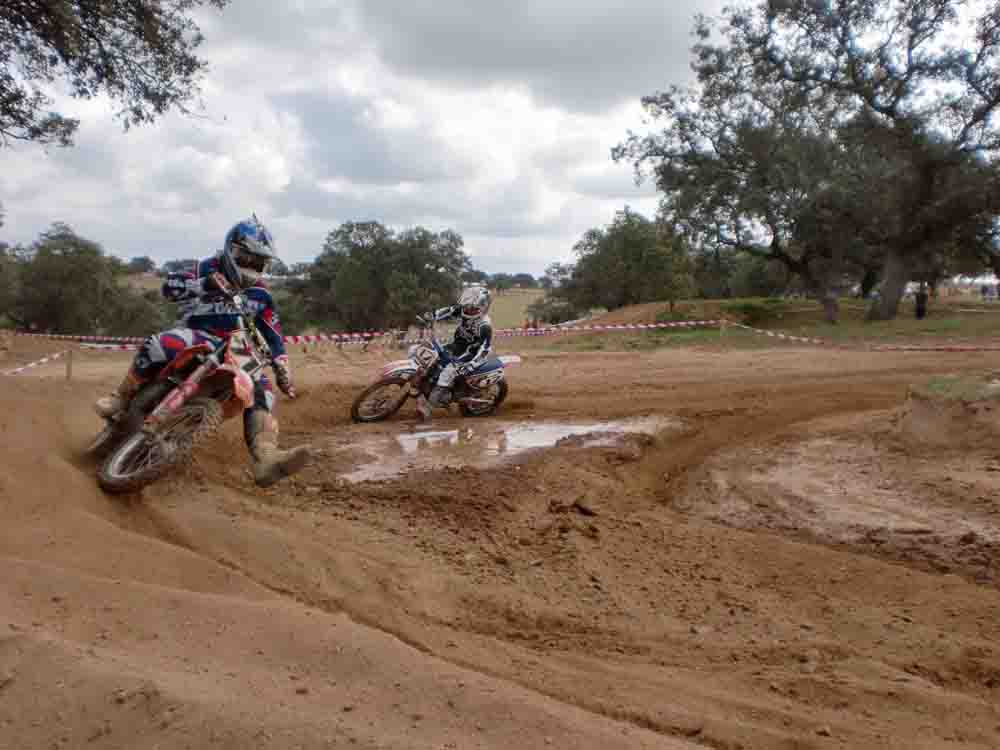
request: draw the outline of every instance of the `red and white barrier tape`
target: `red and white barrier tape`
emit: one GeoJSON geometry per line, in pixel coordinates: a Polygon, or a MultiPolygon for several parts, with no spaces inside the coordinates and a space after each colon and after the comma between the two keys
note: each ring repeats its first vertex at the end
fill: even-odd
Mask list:
{"type": "Polygon", "coordinates": [[[0,373],[1,374],[7,376],[13,376],[55,360],[59,359],[70,352],[70,350],[65,350],[47,356],[39,360],[27,364],[18,368],[0,373]]]}
{"type": "Polygon", "coordinates": [[[105,336],[83,335],[49,334],[40,333],[16,332],[15,335],[19,336],[35,338],[43,338],[51,340],[58,340],[78,342],[99,342],[142,343],[145,339],[141,337],[119,337],[105,336]]]}
{"type": "MultiPolygon", "coordinates": [[[[865,350],[873,352],[973,352],[1000,351],[1000,344],[943,344],[939,345],[925,344],[910,345],[906,344],[888,344],[884,345],[868,345],[865,350]]],[[[774,338],[813,344],[831,348],[848,349],[858,351],[857,347],[815,338],[797,336],[754,328],[740,323],[730,323],[730,325],[748,330],[756,334],[774,338]]]]}
{"type": "MultiPolygon", "coordinates": [[[[760,329],[736,322],[724,320],[696,320],[659,323],[639,323],[627,324],[555,326],[540,328],[514,328],[500,329],[495,332],[495,337],[548,336],[572,333],[594,333],[701,328],[731,326],[744,329],[758,335],[781,340],[804,343],[830,348],[858,350],[855,346],[812,337],[797,336],[780,332],[760,329]]],[[[327,333],[284,336],[285,344],[309,344],[334,343],[339,345],[376,343],[380,340],[391,340],[398,343],[400,332],[370,332],[356,333],[327,333]]],[[[79,342],[87,348],[108,351],[134,351],[146,339],[139,337],[113,337],[23,333],[18,335],[79,342]]],[[[867,351],[886,352],[955,352],[1000,351],[1000,344],[980,345],[887,345],[868,346],[867,351]]],[[[404,338],[401,343],[407,344],[418,343],[419,338],[404,338]]]]}
{"type": "Polygon", "coordinates": [[[756,334],[774,338],[831,347],[836,347],[840,345],[825,340],[809,337],[803,337],[772,331],[754,328],[741,323],[729,322],[729,325],[751,331],[756,334]]]}
{"type": "Polygon", "coordinates": [[[137,351],[141,346],[141,344],[113,344],[89,343],[81,343],[82,348],[90,350],[113,351],[137,351]]]}
{"type": "MultiPolygon", "coordinates": [[[[660,323],[644,323],[609,325],[554,326],[541,328],[510,328],[496,330],[495,335],[499,337],[542,336],[578,332],[605,332],[654,330],[675,328],[718,327],[724,322],[720,320],[697,320],[660,323]]],[[[363,343],[399,334],[391,331],[369,331],[350,333],[326,333],[284,336],[283,341],[291,344],[312,343],[363,343]]],[[[22,336],[89,343],[141,344],[145,339],[141,337],[124,337],[29,333],[17,333],[22,336]]]]}

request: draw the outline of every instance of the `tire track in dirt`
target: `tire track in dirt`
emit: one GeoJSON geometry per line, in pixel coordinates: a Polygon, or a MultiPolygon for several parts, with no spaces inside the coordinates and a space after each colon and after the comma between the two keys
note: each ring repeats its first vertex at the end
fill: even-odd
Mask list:
{"type": "MultiPolygon", "coordinates": [[[[498,469],[449,471],[370,486],[345,486],[321,466],[271,492],[249,486],[237,429],[205,448],[190,478],[147,494],[145,502],[162,519],[130,518],[88,499],[97,511],[129,531],[171,538],[193,548],[206,570],[224,568],[289,602],[285,618],[304,600],[329,611],[339,607],[426,655],[497,677],[500,686],[517,685],[586,711],[718,748],[816,748],[833,741],[856,747],[936,748],[959,737],[969,747],[994,748],[1000,721],[991,689],[970,675],[989,675],[998,634],[994,615],[1000,600],[960,581],[908,571],[865,556],[728,528],[679,513],[670,506],[705,464],[724,451],[760,444],[818,418],[887,409],[902,402],[909,381],[956,366],[932,356],[867,357],[780,351],[767,356],[674,351],[656,354],[545,358],[512,371],[511,415],[528,419],[606,419],[653,414],[681,416],[689,432],[600,450],[568,446],[498,469]],[[933,691],[921,675],[937,675],[933,691]]],[[[343,428],[350,399],[363,382],[363,373],[303,369],[308,400],[280,406],[284,440],[295,442],[343,428]]],[[[1000,358],[962,357],[961,367],[975,368],[1000,358]]]]}

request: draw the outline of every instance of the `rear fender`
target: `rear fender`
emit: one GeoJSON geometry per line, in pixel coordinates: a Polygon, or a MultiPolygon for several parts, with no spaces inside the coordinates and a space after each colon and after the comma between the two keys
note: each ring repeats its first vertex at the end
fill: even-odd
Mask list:
{"type": "Polygon", "coordinates": [[[193,358],[201,354],[210,354],[213,350],[212,346],[205,343],[200,343],[187,348],[182,351],[169,363],[161,370],[158,376],[159,381],[167,379],[176,373],[183,371],[193,358]]]}
{"type": "Polygon", "coordinates": [[[466,376],[466,382],[469,387],[476,389],[482,389],[505,380],[504,369],[501,367],[482,374],[466,376]]]}

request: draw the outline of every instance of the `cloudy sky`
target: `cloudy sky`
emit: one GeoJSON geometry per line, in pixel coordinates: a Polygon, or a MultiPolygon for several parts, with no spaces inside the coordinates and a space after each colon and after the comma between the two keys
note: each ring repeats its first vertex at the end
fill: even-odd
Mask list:
{"type": "Polygon", "coordinates": [[[631,129],[641,128],[640,96],[689,79],[690,30],[695,12],[718,13],[723,0],[631,0],[624,4],[582,0],[234,0],[228,8],[200,15],[206,40],[200,52],[212,65],[203,87],[204,111],[196,117],[170,116],[154,125],[124,133],[105,101],[70,102],[65,109],[83,120],[73,149],[20,145],[0,151],[0,199],[7,213],[0,240],[29,243],[54,220],[64,221],[120,256],[149,255],[160,261],[213,252],[232,222],[255,210],[274,232],[283,258],[290,262],[314,258],[327,232],[344,220],[377,220],[394,227],[452,228],[461,233],[476,266],[491,272],[541,272],[551,261],[570,259],[572,246],[586,228],[605,223],[624,204],[652,213],[657,199],[649,187],[635,187],[629,167],[612,163],[609,151],[631,129]]]}

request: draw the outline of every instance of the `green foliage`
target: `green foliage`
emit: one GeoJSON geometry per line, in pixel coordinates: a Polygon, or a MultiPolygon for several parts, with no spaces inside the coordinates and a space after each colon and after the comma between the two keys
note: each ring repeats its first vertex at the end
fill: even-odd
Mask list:
{"type": "Polygon", "coordinates": [[[774,323],[782,317],[782,310],[783,304],[781,300],[766,300],[737,300],[730,302],[725,302],[720,305],[720,310],[729,317],[737,318],[744,324],[755,327],[768,325],[774,323]]]}
{"type": "Polygon", "coordinates": [[[15,248],[0,247],[0,314],[9,317],[9,313],[13,311],[15,303],[18,297],[20,282],[19,265],[15,248]]]}
{"type": "Polygon", "coordinates": [[[130,288],[123,280],[128,268],[115,258],[107,256],[98,244],[79,236],[67,225],[56,223],[29,248],[13,253],[5,253],[0,268],[5,278],[9,277],[14,281],[5,293],[0,293],[0,312],[22,327],[38,331],[68,333],[94,333],[108,335],[144,335],[164,327],[168,322],[167,311],[157,292],[140,293],[130,288]]]}
{"type": "Polygon", "coordinates": [[[308,272],[308,278],[293,287],[304,296],[309,318],[332,323],[356,330],[408,326],[418,313],[456,302],[460,289],[460,279],[471,267],[460,236],[449,230],[435,233],[420,227],[398,233],[375,222],[345,223],[329,233],[322,252],[308,272]]]}
{"type": "Polygon", "coordinates": [[[276,308],[279,312],[283,335],[302,335],[310,325],[309,311],[305,300],[298,290],[290,286],[281,286],[272,290],[274,300],[276,308]]]}
{"type": "Polygon", "coordinates": [[[550,324],[557,324],[581,318],[587,312],[578,310],[568,300],[547,294],[528,306],[526,311],[529,317],[550,324]]]}
{"type": "Polygon", "coordinates": [[[471,284],[481,284],[485,285],[489,283],[490,275],[483,271],[476,269],[471,269],[462,273],[461,279],[464,283],[471,284]]]}
{"type": "Polygon", "coordinates": [[[1000,267],[995,247],[993,219],[1000,209],[1000,172],[991,158],[1000,148],[994,114],[1000,103],[1000,24],[991,5],[958,15],[958,0],[844,0],[836,3],[759,1],[753,8],[727,8],[718,22],[702,18],[697,22],[693,64],[698,83],[690,89],[676,86],[642,100],[650,118],[665,123],[663,131],[631,136],[614,150],[614,158],[633,162],[640,177],[651,172],[663,194],[662,217],[716,263],[700,263],[695,273],[703,290],[727,277],[725,294],[740,280],[723,273],[722,254],[735,250],[782,263],[816,299],[828,301],[853,284],[878,272],[886,289],[879,314],[893,316],[905,284],[910,278],[939,279],[959,268],[1000,267]],[[954,34],[971,39],[971,50],[954,48],[945,41],[954,34]]]}
{"type": "Polygon", "coordinates": [[[761,257],[745,254],[737,254],[734,260],[732,271],[729,281],[729,288],[733,296],[738,298],[755,297],[768,297],[782,293],[786,289],[788,282],[787,270],[778,263],[761,257]]]}
{"type": "Polygon", "coordinates": [[[513,274],[512,281],[514,286],[526,289],[531,289],[538,288],[539,282],[530,274],[524,273],[513,274]]]}
{"type": "Polygon", "coordinates": [[[682,321],[692,319],[692,315],[690,310],[671,309],[668,307],[659,311],[655,317],[655,322],[662,323],[682,321]]]}
{"type": "Polygon", "coordinates": [[[550,296],[563,300],[576,311],[600,308],[612,310],[628,305],[664,299],[674,300],[690,294],[694,286],[686,244],[668,229],[626,208],[618,213],[608,227],[588,230],[574,248],[579,260],[574,266],[555,264],[546,273],[550,296]]]}
{"type": "Polygon", "coordinates": [[[494,274],[489,277],[488,285],[493,289],[501,293],[513,287],[514,285],[514,278],[512,275],[504,273],[497,273],[499,274],[494,274]]]}
{"type": "Polygon", "coordinates": [[[135,257],[130,260],[127,266],[128,272],[133,274],[144,273],[151,273],[156,271],[156,264],[151,258],[144,256],[142,257],[135,257]]]}
{"type": "Polygon", "coordinates": [[[196,94],[206,64],[194,54],[203,39],[191,13],[204,5],[223,8],[229,0],[113,0],[104,2],[61,0],[5,0],[0,9],[0,143],[12,139],[69,145],[80,122],[50,110],[53,101],[47,92],[57,81],[66,84],[72,97],[88,99],[104,94],[119,105],[118,115],[126,127],[149,123],[172,108],[183,111],[196,94]]]}

